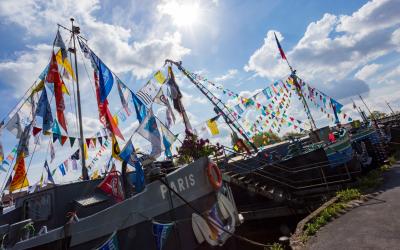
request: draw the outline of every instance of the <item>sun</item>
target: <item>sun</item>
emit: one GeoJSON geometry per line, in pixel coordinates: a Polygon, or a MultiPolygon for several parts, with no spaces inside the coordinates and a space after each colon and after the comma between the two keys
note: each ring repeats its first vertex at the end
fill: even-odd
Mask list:
{"type": "Polygon", "coordinates": [[[184,4],[179,6],[176,10],[175,15],[172,16],[174,23],[178,26],[184,26],[188,27],[192,26],[198,22],[199,20],[199,15],[200,9],[198,5],[199,4],[184,4]]]}
{"type": "Polygon", "coordinates": [[[179,27],[191,27],[197,24],[200,20],[200,14],[201,10],[199,4],[197,3],[180,3],[173,1],[166,3],[162,8],[162,12],[166,13],[167,14],[171,17],[174,24],[175,25],[179,27]]]}

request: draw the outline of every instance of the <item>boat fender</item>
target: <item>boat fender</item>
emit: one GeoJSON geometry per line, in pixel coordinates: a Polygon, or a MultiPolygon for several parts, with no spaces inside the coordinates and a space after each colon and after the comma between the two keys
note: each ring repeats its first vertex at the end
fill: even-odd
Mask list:
{"type": "Polygon", "coordinates": [[[192,216],[192,226],[193,232],[198,243],[200,244],[204,242],[205,240],[199,227],[197,223],[197,217],[195,216],[199,216],[197,214],[193,213],[192,216]]]}
{"type": "Polygon", "coordinates": [[[221,197],[222,194],[218,194],[218,199],[217,197],[218,202],[218,206],[220,211],[223,218],[223,219],[227,220],[229,218],[229,214],[222,201],[220,197],[221,197]]]}
{"type": "Polygon", "coordinates": [[[199,244],[200,244],[205,241],[212,246],[216,246],[218,245],[218,241],[212,239],[211,237],[212,233],[207,221],[197,214],[193,213],[192,216],[192,225],[193,231],[199,244]]]}
{"type": "Polygon", "coordinates": [[[207,175],[210,182],[210,183],[215,190],[219,190],[221,188],[222,184],[222,175],[220,170],[216,164],[214,162],[210,161],[207,167],[207,175]],[[214,179],[213,171],[216,176],[216,179],[214,179]]]}
{"type": "Polygon", "coordinates": [[[47,226],[43,225],[45,226],[41,226],[43,227],[39,230],[38,235],[48,234],[47,233],[48,231],[47,226]]]}

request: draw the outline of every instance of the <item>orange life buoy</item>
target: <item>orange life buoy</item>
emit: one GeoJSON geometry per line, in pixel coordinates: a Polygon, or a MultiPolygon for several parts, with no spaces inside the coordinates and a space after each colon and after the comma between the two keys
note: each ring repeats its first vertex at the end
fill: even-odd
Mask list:
{"type": "Polygon", "coordinates": [[[220,189],[222,185],[222,175],[220,170],[217,165],[213,162],[210,161],[207,168],[207,175],[210,182],[213,188],[216,190],[220,189]],[[217,179],[214,179],[214,177],[212,173],[212,170],[215,174],[217,179]]]}

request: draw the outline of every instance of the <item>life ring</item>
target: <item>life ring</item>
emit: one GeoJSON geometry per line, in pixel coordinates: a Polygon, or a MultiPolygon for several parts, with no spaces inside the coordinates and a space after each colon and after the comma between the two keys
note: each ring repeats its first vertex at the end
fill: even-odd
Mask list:
{"type": "Polygon", "coordinates": [[[220,189],[222,185],[222,175],[220,170],[217,165],[213,162],[210,161],[207,168],[207,175],[211,185],[216,190],[220,189]],[[215,181],[213,174],[212,173],[212,172],[214,172],[217,178],[215,181]]]}

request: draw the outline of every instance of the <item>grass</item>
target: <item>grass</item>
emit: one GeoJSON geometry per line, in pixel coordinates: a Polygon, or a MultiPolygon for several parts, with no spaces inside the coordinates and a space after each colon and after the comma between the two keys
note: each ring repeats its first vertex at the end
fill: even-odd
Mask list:
{"type": "Polygon", "coordinates": [[[346,203],[352,200],[357,199],[361,197],[361,192],[357,189],[345,189],[347,190],[338,191],[337,193],[338,201],[324,209],[319,215],[310,222],[306,224],[303,237],[304,240],[307,240],[309,236],[314,235],[320,228],[328,223],[332,219],[337,216],[339,212],[344,208],[346,203]]]}
{"type": "MultiPolygon", "coordinates": [[[[283,246],[279,243],[275,243],[268,249],[271,250],[284,250],[283,246]]],[[[267,250],[266,248],[265,250],[267,250]]]]}
{"type": "Polygon", "coordinates": [[[309,237],[316,234],[318,230],[339,214],[346,206],[345,205],[349,202],[360,198],[362,194],[366,192],[374,189],[378,187],[383,181],[382,174],[390,169],[391,165],[395,164],[398,161],[394,155],[389,158],[389,164],[382,165],[382,166],[369,172],[368,174],[358,179],[359,183],[358,188],[347,189],[339,191],[335,194],[339,199],[333,204],[324,209],[320,214],[305,225],[304,231],[302,235],[301,234],[300,239],[304,244],[308,239],[309,237]]]}

